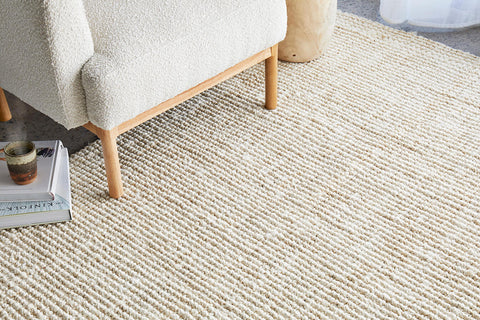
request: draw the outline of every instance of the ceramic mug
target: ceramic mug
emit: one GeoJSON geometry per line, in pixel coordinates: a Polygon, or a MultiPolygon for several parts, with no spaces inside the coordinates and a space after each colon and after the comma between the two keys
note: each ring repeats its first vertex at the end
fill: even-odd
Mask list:
{"type": "Polygon", "coordinates": [[[5,157],[0,159],[6,161],[9,172],[12,179],[16,184],[23,185],[32,183],[37,178],[37,168],[36,149],[34,143],[30,141],[15,141],[6,145],[0,152],[4,152],[5,157]]]}

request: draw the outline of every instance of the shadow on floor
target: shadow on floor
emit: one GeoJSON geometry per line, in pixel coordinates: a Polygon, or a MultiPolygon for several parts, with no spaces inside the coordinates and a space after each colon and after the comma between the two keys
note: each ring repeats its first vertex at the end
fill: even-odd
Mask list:
{"type": "Polygon", "coordinates": [[[68,149],[70,154],[77,152],[85,146],[97,139],[95,135],[82,127],[68,130],[45,115],[37,111],[13,95],[5,91],[5,93],[12,115],[12,119],[7,122],[0,122],[0,141],[10,141],[27,139],[28,140],[61,140],[68,149]]]}

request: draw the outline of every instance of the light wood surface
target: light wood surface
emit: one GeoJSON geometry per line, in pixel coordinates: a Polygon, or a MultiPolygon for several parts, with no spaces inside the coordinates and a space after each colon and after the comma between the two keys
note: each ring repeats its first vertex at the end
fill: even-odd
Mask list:
{"type": "Polygon", "coordinates": [[[90,122],[87,123],[82,126],[84,127],[93,133],[98,136],[97,131],[98,127],[97,127],[90,122]]]}
{"type": "Polygon", "coordinates": [[[109,190],[109,195],[113,198],[119,199],[123,194],[123,184],[122,184],[120,167],[116,139],[118,133],[116,129],[110,130],[104,130],[96,127],[96,134],[100,139],[102,143],[103,153],[105,164],[107,179],[109,190]]]}
{"type": "Polygon", "coordinates": [[[266,60],[266,109],[275,109],[277,102],[277,67],[278,47],[276,44],[274,47],[266,49],[241,62],[219,74],[180,94],[154,107],[123,123],[111,130],[105,130],[100,128],[89,122],[83,126],[89,130],[100,138],[102,145],[110,197],[119,198],[123,195],[123,188],[117,147],[116,142],[116,137],[121,134],[173,107],[212,87],[225,80],[245,70],[262,61],[266,60]]]}
{"type": "Polygon", "coordinates": [[[8,121],[12,118],[10,110],[6,99],[5,94],[2,88],[0,88],[0,121],[8,121]]]}
{"type": "Polygon", "coordinates": [[[286,38],[279,44],[279,59],[292,62],[304,62],[312,60],[321,55],[326,48],[331,37],[334,29],[336,14],[337,0],[286,0],[287,6],[288,22],[286,38]]]}
{"type": "Polygon", "coordinates": [[[274,45],[271,49],[271,57],[267,58],[265,62],[265,105],[266,109],[272,110],[276,108],[277,104],[277,92],[278,70],[278,45],[274,45]]]}

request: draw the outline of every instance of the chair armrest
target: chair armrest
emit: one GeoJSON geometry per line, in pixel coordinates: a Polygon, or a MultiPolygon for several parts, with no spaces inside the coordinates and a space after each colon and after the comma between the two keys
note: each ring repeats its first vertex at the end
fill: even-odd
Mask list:
{"type": "Polygon", "coordinates": [[[94,54],[94,46],[90,30],[84,9],[82,0],[45,0],[41,1],[19,0],[3,0],[1,4],[0,17],[0,87],[4,88],[35,108],[68,128],[73,128],[88,122],[84,93],[81,80],[81,70],[84,64],[94,54]]]}

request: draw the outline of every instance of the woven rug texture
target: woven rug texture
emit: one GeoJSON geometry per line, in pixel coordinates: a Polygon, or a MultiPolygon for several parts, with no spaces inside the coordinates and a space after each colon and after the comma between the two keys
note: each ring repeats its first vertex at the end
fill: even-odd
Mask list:
{"type": "Polygon", "coordinates": [[[256,66],[119,137],[118,144],[126,195],[118,201],[107,197],[101,146],[97,141],[71,157],[71,174],[74,218],[73,222],[0,231],[0,319],[11,319],[325,319],[480,319],[480,58],[449,47],[339,11],[335,34],[325,55],[306,64],[279,63],[279,108],[274,111],[264,110],[263,65],[256,66]]]}

